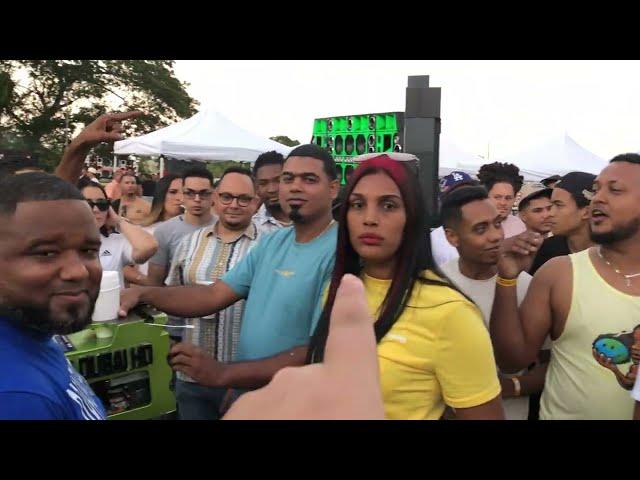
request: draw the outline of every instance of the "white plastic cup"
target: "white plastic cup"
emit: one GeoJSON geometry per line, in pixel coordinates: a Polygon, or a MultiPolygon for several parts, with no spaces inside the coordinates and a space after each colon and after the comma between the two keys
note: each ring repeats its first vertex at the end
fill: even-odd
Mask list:
{"type": "Polygon", "coordinates": [[[120,302],[120,287],[119,272],[115,271],[103,271],[99,295],[96,302],[92,319],[93,322],[100,322],[109,321],[117,319],[120,302]]]}

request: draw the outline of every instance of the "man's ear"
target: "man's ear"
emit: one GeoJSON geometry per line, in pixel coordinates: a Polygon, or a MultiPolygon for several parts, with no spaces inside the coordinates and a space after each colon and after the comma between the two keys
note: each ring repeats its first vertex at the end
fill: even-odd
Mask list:
{"type": "Polygon", "coordinates": [[[459,238],[459,236],[456,231],[448,227],[444,227],[444,230],[447,241],[455,248],[458,248],[460,243],[459,238]]]}
{"type": "Polygon", "coordinates": [[[339,179],[337,179],[330,182],[330,185],[331,199],[334,200],[337,198],[339,191],[340,187],[340,183],[339,179]]]}
{"type": "Polygon", "coordinates": [[[582,208],[580,214],[580,219],[583,221],[589,221],[590,216],[591,212],[591,205],[587,205],[587,206],[582,208]]]}

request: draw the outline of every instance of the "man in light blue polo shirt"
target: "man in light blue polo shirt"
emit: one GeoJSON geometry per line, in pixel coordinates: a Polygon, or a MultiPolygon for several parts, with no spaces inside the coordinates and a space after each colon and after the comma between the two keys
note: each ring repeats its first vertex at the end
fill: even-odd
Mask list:
{"type": "Polygon", "coordinates": [[[171,315],[186,317],[203,317],[214,313],[243,298],[247,299],[243,317],[236,361],[228,364],[220,363],[195,346],[180,342],[172,348],[170,362],[174,369],[184,373],[202,385],[233,388],[252,389],[266,385],[277,371],[285,367],[304,365],[309,339],[321,312],[322,291],[329,282],[334,264],[337,229],[331,215],[331,205],[339,190],[335,164],[330,154],[316,145],[309,144],[296,147],[286,159],[281,176],[280,203],[288,214],[294,225],[266,235],[242,261],[210,287],[197,285],[182,287],[137,287],[125,290],[121,298],[121,316],[142,300],[171,315]]]}
{"type": "Polygon", "coordinates": [[[237,361],[255,360],[273,355],[300,345],[305,345],[312,334],[321,312],[321,300],[323,288],[330,279],[334,263],[337,230],[330,221],[325,231],[309,242],[301,243],[296,241],[295,228],[287,227],[264,237],[261,241],[248,255],[246,259],[221,278],[240,297],[247,298],[238,347],[237,361]]]}

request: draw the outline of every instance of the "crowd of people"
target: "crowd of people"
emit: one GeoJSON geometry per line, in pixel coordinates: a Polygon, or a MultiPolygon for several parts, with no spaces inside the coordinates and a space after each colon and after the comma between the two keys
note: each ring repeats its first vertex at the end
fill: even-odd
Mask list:
{"type": "Polygon", "coordinates": [[[89,326],[103,271],[118,271],[121,283],[121,317],[142,302],[169,314],[171,346],[168,361],[175,374],[173,383],[179,419],[262,418],[453,419],[640,419],[640,385],[636,378],[640,354],[640,200],[640,155],[618,155],[597,175],[579,171],[526,184],[516,165],[495,162],[481,167],[475,176],[455,171],[440,179],[440,227],[430,230],[415,165],[406,156],[380,152],[361,161],[341,191],[333,156],[315,144],[299,145],[285,157],[274,151],[260,155],[251,169],[229,167],[217,181],[202,165],[158,180],[150,203],[143,199],[141,184],[131,172],[117,172],[105,189],[82,164],[94,145],[119,139],[123,121],[136,119],[140,112],[102,115],[69,144],[54,176],[40,172],[5,172],[0,180],[0,264],[4,273],[0,290],[0,419],[105,419],[104,407],[52,340],[52,334],[75,332],[89,326]]]}

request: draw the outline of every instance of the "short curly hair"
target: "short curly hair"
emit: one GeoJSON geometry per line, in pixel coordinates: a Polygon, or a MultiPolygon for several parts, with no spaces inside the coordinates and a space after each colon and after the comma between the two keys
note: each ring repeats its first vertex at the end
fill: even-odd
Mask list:
{"type": "Polygon", "coordinates": [[[515,195],[519,192],[523,185],[524,177],[519,174],[519,169],[516,165],[507,163],[494,162],[494,163],[482,165],[477,175],[480,183],[484,185],[488,192],[490,191],[496,183],[508,183],[512,185],[515,195]]]}

